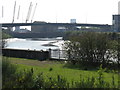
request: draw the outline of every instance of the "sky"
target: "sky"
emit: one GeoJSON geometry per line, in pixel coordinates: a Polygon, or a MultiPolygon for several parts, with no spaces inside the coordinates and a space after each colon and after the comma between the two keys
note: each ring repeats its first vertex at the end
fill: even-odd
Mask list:
{"type": "Polygon", "coordinates": [[[31,22],[31,18],[33,14],[34,9],[37,2],[37,4],[36,11],[33,18],[33,21],[42,21],[56,23],[70,23],[70,19],[76,19],[76,22],[79,23],[84,23],[101,24],[112,24],[112,15],[118,13],[118,1],[120,1],[120,0],[0,0],[0,23],[12,23],[13,18],[13,14],[15,1],[16,1],[15,18],[14,23],[25,23],[30,3],[31,1],[33,6],[32,9],[32,10],[29,21],[27,22],[31,22]],[[17,19],[18,14],[18,10],[20,4],[20,10],[19,19],[17,19]],[[2,15],[2,6],[3,8],[3,18],[2,15]]]}

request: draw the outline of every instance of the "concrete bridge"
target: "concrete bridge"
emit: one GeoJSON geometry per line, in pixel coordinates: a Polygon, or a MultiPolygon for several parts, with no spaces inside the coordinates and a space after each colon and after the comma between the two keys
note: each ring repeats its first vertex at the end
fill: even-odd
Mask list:
{"type": "Polygon", "coordinates": [[[2,25],[2,27],[11,27],[24,26],[34,26],[47,25],[60,26],[80,26],[93,27],[101,27],[105,28],[103,27],[109,28],[113,25],[103,24],[93,24],[79,23],[1,23],[0,25],[2,25]]]}

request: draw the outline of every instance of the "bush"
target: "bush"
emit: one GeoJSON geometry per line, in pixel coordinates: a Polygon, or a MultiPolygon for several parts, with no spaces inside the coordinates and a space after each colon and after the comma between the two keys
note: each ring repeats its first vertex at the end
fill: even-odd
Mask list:
{"type": "Polygon", "coordinates": [[[30,88],[35,87],[32,85],[34,85],[33,70],[34,69],[28,70],[24,70],[23,72],[17,73],[16,74],[17,68],[17,66],[13,64],[11,64],[7,57],[3,57],[2,62],[3,62],[2,65],[2,85],[3,89],[6,88],[30,88]]]}
{"type": "Polygon", "coordinates": [[[68,60],[72,61],[70,62],[74,64],[76,64],[77,63],[85,65],[98,66],[101,64],[105,67],[111,62],[113,62],[112,58],[113,59],[119,60],[118,59],[117,54],[118,52],[116,48],[117,48],[117,44],[118,44],[116,40],[112,40],[109,36],[108,34],[104,33],[96,33],[90,32],[88,33],[84,33],[78,36],[74,36],[70,38],[70,41],[65,43],[65,47],[67,54],[68,60]]]}
{"type": "Polygon", "coordinates": [[[16,72],[17,68],[16,65],[10,63],[8,59],[7,61],[7,58],[3,58],[3,65],[2,69],[4,70],[3,73],[3,89],[9,88],[14,89],[12,88],[17,88],[26,89],[30,88],[37,89],[41,89],[39,90],[43,89],[43,90],[47,88],[117,88],[117,85],[115,84],[114,73],[113,71],[113,74],[111,83],[109,83],[105,81],[104,80],[104,76],[103,72],[107,69],[103,69],[103,68],[101,65],[98,71],[98,77],[88,76],[85,80],[85,76],[84,79],[80,74],[80,79],[79,81],[75,81],[69,82],[63,77],[59,75],[58,74],[56,78],[48,77],[47,79],[43,78],[43,73],[38,74],[33,77],[34,73],[34,69],[32,67],[30,70],[24,69],[24,70],[17,73],[16,72]]]}
{"type": "Polygon", "coordinates": [[[7,57],[3,57],[2,60],[2,83],[3,87],[2,85],[3,88],[7,87],[8,88],[12,88],[16,82],[15,81],[15,74],[17,67],[16,66],[11,64],[7,57]]]}

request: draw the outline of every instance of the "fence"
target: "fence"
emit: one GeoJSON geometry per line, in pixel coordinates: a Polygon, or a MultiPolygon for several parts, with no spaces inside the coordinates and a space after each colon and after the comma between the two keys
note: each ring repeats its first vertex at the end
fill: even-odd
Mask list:
{"type": "Polygon", "coordinates": [[[13,57],[22,58],[35,59],[41,60],[45,60],[51,58],[49,56],[49,52],[47,51],[41,51],[29,50],[25,50],[11,49],[2,49],[2,52],[3,56],[13,57]]]}
{"type": "Polygon", "coordinates": [[[66,51],[65,50],[53,49],[55,50],[50,49],[49,52],[51,60],[52,59],[63,60],[67,59],[66,55],[66,51]]]}
{"type": "Polygon", "coordinates": [[[63,60],[67,59],[66,52],[65,50],[53,49],[55,50],[49,49],[49,51],[41,51],[29,50],[25,50],[11,49],[2,49],[2,52],[3,56],[13,57],[22,58],[34,59],[43,60],[49,59],[54,60],[63,60]]]}

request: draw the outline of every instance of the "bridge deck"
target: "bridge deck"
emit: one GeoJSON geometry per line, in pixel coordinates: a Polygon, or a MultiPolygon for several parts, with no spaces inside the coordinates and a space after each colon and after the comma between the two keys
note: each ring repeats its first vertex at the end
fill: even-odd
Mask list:
{"type": "Polygon", "coordinates": [[[111,27],[111,25],[105,24],[92,24],[78,23],[2,23],[2,25],[1,23],[2,27],[9,27],[22,26],[29,26],[42,25],[54,25],[57,26],[55,25],[60,26],[83,26],[96,27],[111,27]]]}

